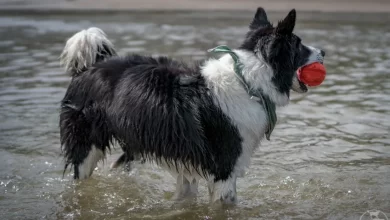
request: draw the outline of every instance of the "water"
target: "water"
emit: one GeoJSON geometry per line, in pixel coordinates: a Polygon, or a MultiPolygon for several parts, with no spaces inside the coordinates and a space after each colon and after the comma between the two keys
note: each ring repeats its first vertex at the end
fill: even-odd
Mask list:
{"type": "Polygon", "coordinates": [[[377,209],[390,214],[390,63],[390,27],[385,24],[354,22],[299,21],[296,31],[307,44],[322,48],[327,51],[326,64],[329,73],[323,85],[312,89],[305,95],[293,94],[291,104],[287,107],[278,110],[279,120],[270,142],[264,141],[262,145],[254,154],[251,166],[245,177],[238,181],[238,205],[231,207],[217,207],[208,205],[207,189],[202,181],[198,200],[174,204],[170,199],[173,194],[175,180],[165,171],[154,165],[135,164],[130,174],[121,170],[110,171],[107,166],[119,156],[120,150],[114,150],[105,163],[100,165],[93,177],[85,181],[75,183],[68,172],[62,179],[63,162],[60,154],[58,122],[59,118],[59,103],[71,79],[59,68],[58,58],[66,39],[81,29],[93,26],[102,28],[113,42],[120,53],[164,54],[189,61],[206,58],[206,50],[220,44],[227,44],[233,47],[238,46],[244,35],[250,16],[237,13],[216,16],[192,13],[173,14],[165,13],[152,15],[143,13],[135,15],[123,14],[98,15],[92,14],[85,16],[70,14],[58,15],[0,16],[0,213],[1,219],[173,219],[358,219],[368,209],[377,209]]]}

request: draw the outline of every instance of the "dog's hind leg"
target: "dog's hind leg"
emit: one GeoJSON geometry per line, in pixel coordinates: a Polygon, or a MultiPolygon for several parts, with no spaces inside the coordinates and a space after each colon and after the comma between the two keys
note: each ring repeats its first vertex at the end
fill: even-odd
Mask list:
{"type": "Polygon", "coordinates": [[[105,158],[105,149],[108,145],[109,141],[109,135],[106,131],[102,131],[104,126],[97,123],[94,123],[87,119],[84,111],[76,109],[74,106],[63,104],[60,116],[60,132],[62,149],[65,155],[65,168],[64,173],[69,164],[74,167],[74,179],[81,179],[88,178],[96,167],[98,162],[105,158]]]}
{"type": "Polygon", "coordinates": [[[128,161],[128,160],[125,153],[123,153],[117,160],[110,165],[111,170],[112,169],[115,169],[127,163],[128,161]]]}
{"type": "Polygon", "coordinates": [[[195,179],[195,178],[190,182],[183,174],[179,174],[177,177],[177,181],[176,190],[174,196],[171,198],[174,200],[181,200],[187,198],[195,198],[198,192],[198,180],[195,179]]]}
{"type": "MultiPolygon", "coordinates": [[[[92,145],[89,152],[88,153],[87,157],[78,165],[78,177],[79,179],[83,179],[87,178],[92,175],[92,174],[94,170],[97,166],[97,164],[99,161],[104,159],[105,155],[102,150],[97,147],[94,145],[92,145]]],[[[76,175],[75,178],[76,179],[77,179],[76,175]]]]}
{"type": "Polygon", "coordinates": [[[119,142],[121,147],[123,151],[123,154],[114,162],[110,165],[110,169],[115,169],[122,166],[124,167],[126,171],[130,171],[131,169],[131,162],[136,160],[139,161],[140,159],[141,163],[145,163],[145,159],[140,156],[142,155],[138,154],[135,154],[132,150],[131,152],[131,148],[123,142],[119,142]]]}
{"type": "Polygon", "coordinates": [[[132,155],[128,155],[125,153],[123,153],[116,161],[112,163],[110,167],[111,169],[115,169],[121,166],[125,166],[124,167],[126,171],[130,171],[131,169],[131,162],[134,161],[134,156],[132,155]]]}

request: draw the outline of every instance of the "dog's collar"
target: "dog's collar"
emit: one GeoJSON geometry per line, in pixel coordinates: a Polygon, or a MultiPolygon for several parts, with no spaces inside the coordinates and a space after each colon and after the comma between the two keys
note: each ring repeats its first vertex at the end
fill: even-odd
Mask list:
{"type": "Polygon", "coordinates": [[[266,136],[267,140],[270,140],[270,136],[275,126],[277,120],[275,103],[271,101],[269,97],[263,93],[261,89],[253,90],[246,81],[242,74],[243,65],[240,61],[238,55],[227,46],[221,45],[207,51],[209,52],[222,53],[228,53],[232,58],[234,62],[234,71],[236,75],[240,81],[243,85],[250,97],[252,99],[260,103],[263,107],[267,115],[268,119],[268,127],[266,132],[266,136]]]}

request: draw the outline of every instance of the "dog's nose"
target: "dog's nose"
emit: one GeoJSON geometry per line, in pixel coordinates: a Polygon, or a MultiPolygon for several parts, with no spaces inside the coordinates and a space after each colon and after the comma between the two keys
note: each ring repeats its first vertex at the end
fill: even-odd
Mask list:
{"type": "Polygon", "coordinates": [[[321,54],[324,58],[325,54],[325,51],[321,50],[320,51],[321,54]]]}

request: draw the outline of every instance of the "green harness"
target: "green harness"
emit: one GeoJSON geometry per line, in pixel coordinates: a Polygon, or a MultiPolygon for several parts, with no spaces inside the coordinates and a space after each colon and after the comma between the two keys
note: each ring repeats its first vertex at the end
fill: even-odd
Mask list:
{"type": "Polygon", "coordinates": [[[243,65],[240,61],[238,55],[234,52],[228,47],[224,45],[221,45],[207,51],[209,52],[220,53],[228,53],[232,58],[234,62],[234,70],[238,78],[243,85],[250,97],[252,99],[256,100],[259,104],[263,106],[265,112],[266,112],[268,119],[268,126],[266,132],[266,136],[267,140],[270,140],[270,136],[275,126],[277,120],[275,104],[271,101],[269,97],[263,93],[260,89],[255,90],[251,88],[245,80],[242,74],[243,65]]]}

